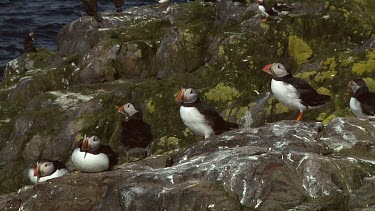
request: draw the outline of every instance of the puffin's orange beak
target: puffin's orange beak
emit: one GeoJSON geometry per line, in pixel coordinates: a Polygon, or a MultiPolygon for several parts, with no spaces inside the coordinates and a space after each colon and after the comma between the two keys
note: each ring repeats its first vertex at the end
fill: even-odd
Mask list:
{"type": "Polygon", "coordinates": [[[81,145],[81,150],[85,151],[88,150],[89,146],[88,145],[88,139],[85,139],[83,142],[82,147],[81,145]]]}
{"type": "Polygon", "coordinates": [[[40,164],[39,164],[35,167],[34,172],[34,176],[38,176],[39,174],[39,170],[40,164]]]}
{"type": "Polygon", "coordinates": [[[272,69],[271,68],[273,65],[273,63],[271,64],[266,65],[263,69],[263,71],[269,74],[273,75],[272,69]]]}
{"type": "Polygon", "coordinates": [[[348,88],[347,89],[348,93],[352,94],[353,92],[352,88],[351,87],[352,82],[350,81],[348,84],[348,88]]]}
{"type": "Polygon", "coordinates": [[[126,104],[123,105],[118,108],[118,112],[120,113],[124,113],[123,110],[123,109],[125,105],[126,104]]]}
{"type": "Polygon", "coordinates": [[[185,90],[186,89],[181,89],[181,90],[178,94],[176,98],[176,102],[179,103],[183,102],[183,100],[181,99],[184,94],[185,90]]]}

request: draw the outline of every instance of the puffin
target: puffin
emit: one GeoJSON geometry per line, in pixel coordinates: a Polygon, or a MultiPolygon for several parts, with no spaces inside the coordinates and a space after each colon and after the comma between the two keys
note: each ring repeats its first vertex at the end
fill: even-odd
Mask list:
{"type": "Polygon", "coordinates": [[[35,53],[37,52],[36,47],[35,47],[33,42],[34,42],[36,36],[34,32],[30,32],[25,38],[23,44],[24,49],[25,53],[35,52],[35,53]]]}
{"type": "Polygon", "coordinates": [[[101,140],[96,136],[89,137],[85,135],[83,142],[80,146],[73,151],[71,158],[73,164],[76,169],[82,172],[99,172],[109,170],[115,165],[117,165],[118,157],[109,146],[103,145],[101,144],[101,140]]]}
{"type": "Polygon", "coordinates": [[[239,127],[238,123],[227,122],[216,112],[214,108],[206,104],[200,100],[198,91],[194,88],[190,86],[184,86],[179,92],[176,98],[176,102],[180,104],[180,116],[184,124],[197,135],[205,137],[202,139],[206,140],[213,135],[217,135],[222,133],[239,127]]]}
{"type": "Polygon", "coordinates": [[[293,77],[290,71],[290,67],[286,68],[283,64],[279,63],[273,63],[266,65],[263,69],[263,71],[274,76],[271,82],[271,88],[272,92],[277,100],[281,103],[290,108],[299,110],[299,117],[295,120],[300,121],[302,118],[304,110],[317,108],[322,106],[326,103],[330,101],[330,96],[326,95],[320,94],[310,85],[306,81],[302,79],[293,77]]]}
{"type": "Polygon", "coordinates": [[[124,0],[113,0],[113,2],[115,6],[117,12],[119,12],[123,11],[124,0]]]}
{"type": "Polygon", "coordinates": [[[265,3],[265,0],[257,0],[258,6],[258,8],[261,14],[265,16],[265,18],[261,20],[264,21],[266,21],[269,16],[277,16],[280,14],[278,13],[283,13],[291,11],[293,8],[288,7],[288,6],[280,1],[276,1],[273,7],[270,6],[265,3]]]}
{"type": "Polygon", "coordinates": [[[48,180],[66,175],[69,172],[65,164],[57,160],[52,160],[44,159],[37,162],[35,168],[31,168],[28,172],[28,176],[31,182],[35,184],[39,182],[43,182],[48,180]]]}
{"type": "Polygon", "coordinates": [[[375,93],[370,92],[364,80],[362,79],[356,79],[354,80],[349,82],[348,86],[348,90],[351,95],[350,103],[349,103],[351,111],[359,118],[362,119],[371,119],[371,120],[375,119],[375,93]]]}
{"type": "Polygon", "coordinates": [[[144,122],[142,113],[140,109],[136,109],[132,103],[126,103],[118,108],[118,112],[127,115],[129,121],[122,121],[122,128],[121,132],[120,139],[124,147],[125,152],[129,161],[129,155],[134,152],[138,149],[144,151],[144,157],[149,156],[149,152],[151,143],[153,142],[154,138],[152,130],[151,125],[145,122],[144,122]]]}
{"type": "Polygon", "coordinates": [[[103,19],[98,12],[97,0],[81,0],[82,5],[83,5],[87,15],[89,16],[93,16],[97,22],[102,22],[103,20],[103,19]]]}

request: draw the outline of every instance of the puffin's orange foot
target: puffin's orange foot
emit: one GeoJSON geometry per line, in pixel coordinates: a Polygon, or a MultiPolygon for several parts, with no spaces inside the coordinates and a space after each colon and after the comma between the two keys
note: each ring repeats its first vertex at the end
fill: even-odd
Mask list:
{"type": "Polygon", "coordinates": [[[297,119],[296,120],[296,121],[300,121],[302,119],[303,113],[304,112],[300,112],[300,113],[297,119]]]}

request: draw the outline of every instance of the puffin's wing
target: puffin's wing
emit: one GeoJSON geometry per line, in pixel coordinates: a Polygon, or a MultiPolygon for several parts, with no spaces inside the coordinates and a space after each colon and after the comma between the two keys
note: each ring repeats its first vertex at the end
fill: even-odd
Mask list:
{"type": "Polygon", "coordinates": [[[65,164],[57,160],[53,161],[53,163],[56,169],[62,169],[67,168],[65,164]]]}
{"type": "Polygon", "coordinates": [[[109,159],[109,168],[111,168],[115,165],[117,164],[118,160],[118,155],[112,150],[110,146],[105,145],[101,145],[100,149],[100,153],[103,153],[107,155],[109,159]]]}
{"type": "Polygon", "coordinates": [[[322,105],[330,100],[330,96],[326,95],[320,94],[309,84],[304,80],[299,78],[292,77],[285,81],[291,84],[291,85],[297,89],[299,95],[302,102],[301,103],[307,106],[318,106],[322,105]]]}
{"type": "Polygon", "coordinates": [[[375,93],[371,93],[370,91],[369,95],[370,96],[363,101],[361,103],[362,112],[365,114],[370,116],[374,116],[375,114],[375,93]]]}
{"type": "Polygon", "coordinates": [[[215,134],[219,134],[220,133],[228,130],[231,128],[238,128],[238,124],[225,121],[216,111],[214,108],[206,104],[201,102],[197,108],[201,114],[205,116],[206,120],[208,121],[210,126],[214,128],[215,134]]]}
{"type": "Polygon", "coordinates": [[[132,119],[127,122],[123,122],[122,125],[123,126],[121,134],[121,140],[125,148],[125,146],[129,146],[130,148],[137,147],[141,147],[146,148],[153,140],[153,135],[152,130],[150,125],[144,122],[140,119],[132,119]]]}

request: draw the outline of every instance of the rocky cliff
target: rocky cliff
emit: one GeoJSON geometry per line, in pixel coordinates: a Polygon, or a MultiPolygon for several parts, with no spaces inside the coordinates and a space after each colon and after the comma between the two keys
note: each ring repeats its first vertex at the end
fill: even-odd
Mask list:
{"type": "Polygon", "coordinates": [[[77,208],[82,205],[99,208],[115,206],[132,209],[136,206],[194,209],[198,207],[217,209],[271,208],[277,206],[285,208],[332,209],[341,206],[346,209],[370,206],[375,201],[369,190],[373,184],[371,167],[373,158],[371,123],[337,118],[351,116],[348,106],[349,97],[346,91],[347,82],[358,77],[364,78],[371,90],[375,91],[374,4],[372,0],[355,0],[343,1],[325,0],[287,1],[295,7],[294,13],[276,20],[260,21],[256,4],[248,1],[245,6],[234,6],[232,1],[222,0],[214,6],[204,6],[197,2],[129,8],[121,13],[103,12],[104,22],[98,23],[90,17],[83,17],[65,26],[57,36],[58,52],[39,49],[37,53],[25,54],[7,64],[4,81],[0,85],[0,193],[7,193],[15,191],[28,183],[25,170],[41,158],[53,158],[69,163],[70,154],[85,134],[95,134],[112,147],[125,161],[123,149],[119,142],[120,127],[123,116],[117,112],[117,106],[129,101],[143,106],[145,120],[152,124],[156,139],[152,154],[162,156],[130,164],[123,164],[113,171],[97,174],[73,174],[16,194],[3,195],[2,202],[11,206],[53,206],[64,209],[70,206],[77,208]],[[283,106],[269,95],[268,76],[260,71],[264,65],[276,61],[289,63],[297,76],[306,80],[320,92],[331,95],[332,102],[321,109],[305,113],[304,121],[320,121],[329,128],[321,131],[316,123],[277,122],[284,119],[296,119],[297,113],[283,106]],[[181,86],[191,84],[200,90],[204,101],[215,106],[227,120],[241,122],[245,129],[232,132],[206,142],[197,142],[198,138],[185,128],[180,120],[174,98],[181,86]],[[184,152],[185,157],[172,167],[164,168],[166,157],[184,152]],[[287,142],[275,140],[284,134],[287,142]],[[276,122],[262,128],[266,122],[276,122]],[[144,198],[153,203],[144,204],[144,198]]]}

